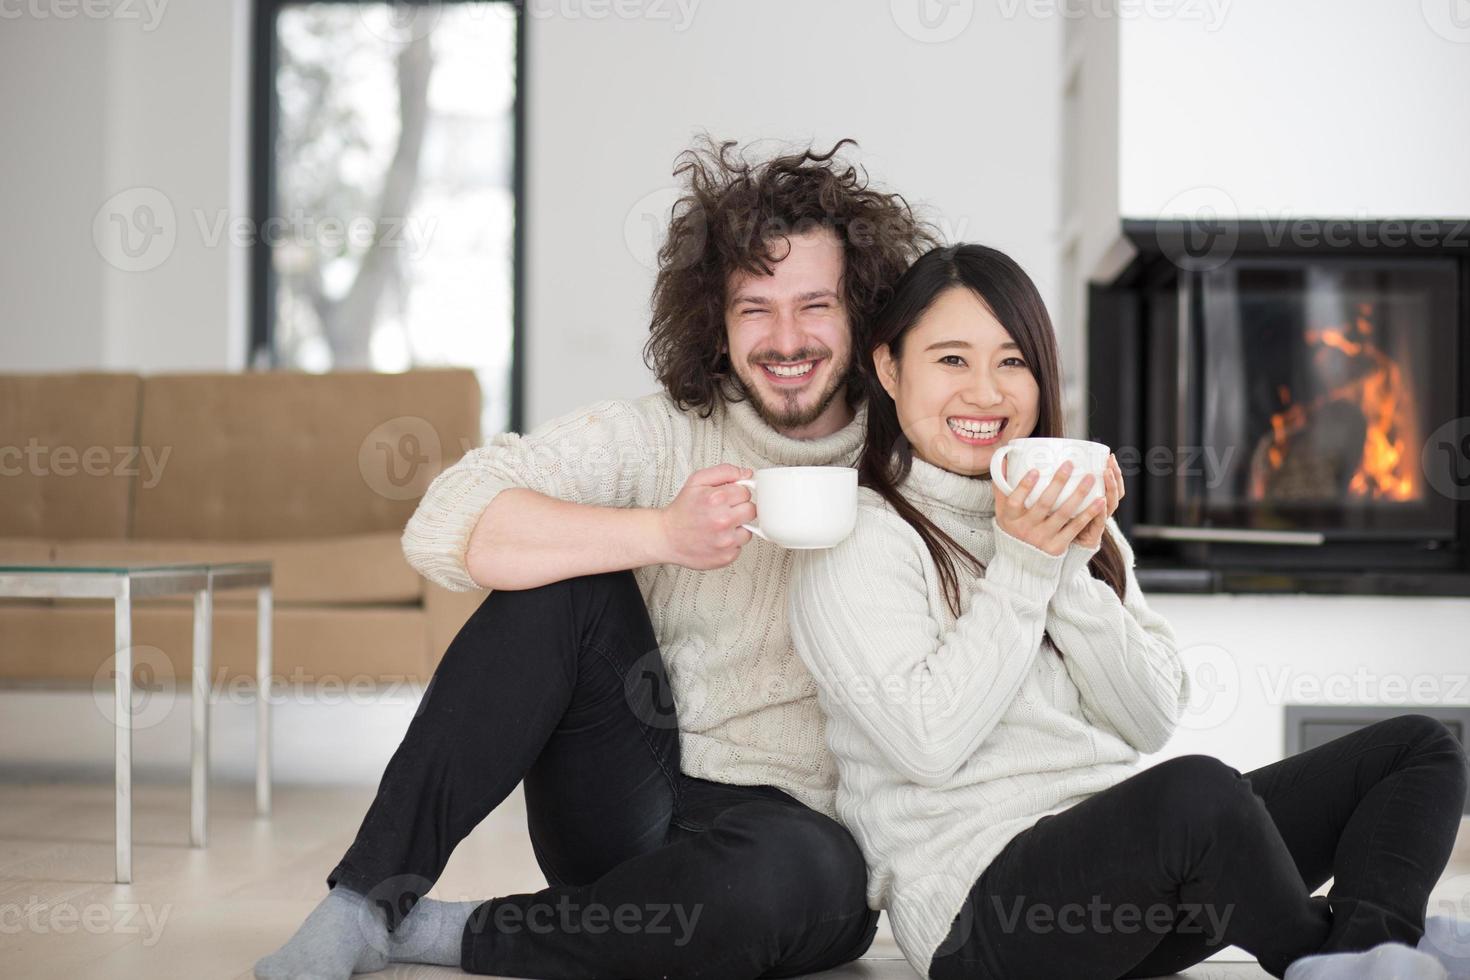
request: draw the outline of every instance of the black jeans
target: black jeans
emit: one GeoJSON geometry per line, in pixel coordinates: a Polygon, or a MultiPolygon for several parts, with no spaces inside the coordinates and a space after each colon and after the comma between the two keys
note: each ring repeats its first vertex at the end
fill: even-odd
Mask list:
{"type": "Polygon", "coordinates": [[[435,673],[350,848],[326,881],[366,894],[385,910],[392,929],[438,878],[457,844],[523,781],[531,842],[550,888],[488,900],[475,911],[463,935],[462,965],[468,972],[558,980],[653,977],[745,978],[786,976],[823,970],[859,957],[871,944],[879,915],[866,907],[866,870],[860,850],[845,828],[773,786],[729,786],[681,774],[676,710],[652,625],[631,571],[575,578],[534,589],[492,592],[459,632],[435,673]]]}
{"type": "Polygon", "coordinates": [[[1428,897],[1448,861],[1460,823],[1467,778],[1464,750],[1443,724],[1422,714],[1394,717],[1244,775],[1215,758],[1195,754],[1164,761],[1058,814],[1047,816],[1015,838],[981,874],[930,967],[934,980],[961,978],[1089,978],[1152,977],[1180,972],[1230,944],[1256,955],[1263,969],[1278,977],[1294,959],[1314,953],[1364,950],[1388,940],[1414,945],[1422,934],[1428,897]],[[1331,877],[1335,880],[1327,897],[1310,895],[1331,877]]]}

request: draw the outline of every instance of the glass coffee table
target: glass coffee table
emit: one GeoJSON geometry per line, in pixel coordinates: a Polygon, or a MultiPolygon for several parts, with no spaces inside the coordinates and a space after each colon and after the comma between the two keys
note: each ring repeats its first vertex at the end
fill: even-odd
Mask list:
{"type": "Polygon", "coordinates": [[[270,562],[85,565],[48,564],[0,566],[0,598],[93,598],[114,600],[113,717],[114,721],[116,882],[131,882],[131,812],[133,687],[132,603],[134,599],[185,595],[193,596],[193,643],[191,698],[191,846],[202,847],[206,845],[213,610],[214,591],[252,587],[257,592],[256,737],[256,813],[266,816],[270,810],[270,756],[269,687],[272,668],[272,567],[270,562]]]}

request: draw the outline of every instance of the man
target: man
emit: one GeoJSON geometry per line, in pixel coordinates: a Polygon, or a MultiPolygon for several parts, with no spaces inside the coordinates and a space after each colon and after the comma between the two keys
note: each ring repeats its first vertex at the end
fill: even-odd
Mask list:
{"type": "Polygon", "coordinates": [[[859,956],[872,941],[878,913],[867,909],[863,857],[834,814],[835,776],[813,683],[794,652],[784,620],[789,553],[741,528],[757,516],[748,491],[733,482],[766,465],[853,465],[862,444],[865,413],[854,352],[894,281],[934,240],[900,197],[871,190],[860,173],[836,160],[845,140],[823,155],[809,150],[750,163],[729,143],[690,149],[674,171],[686,186],[662,248],[646,356],[664,391],[631,401],[604,401],[547,423],[528,435],[501,434],[438,476],[403,534],[405,554],[422,575],[451,589],[493,589],[448,648],[349,851],[327,879],[332,890],[287,945],[255,966],[258,978],[345,977],[399,960],[461,966],[470,972],[561,980],[614,976],[779,977],[828,969],[859,956]],[[523,781],[531,840],[549,888],[481,903],[424,900],[457,843],[523,781]]]}

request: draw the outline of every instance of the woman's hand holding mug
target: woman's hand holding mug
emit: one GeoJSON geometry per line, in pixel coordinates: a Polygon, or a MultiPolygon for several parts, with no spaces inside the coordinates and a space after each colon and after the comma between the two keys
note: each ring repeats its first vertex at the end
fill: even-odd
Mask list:
{"type": "Polygon", "coordinates": [[[1053,556],[1061,556],[1073,540],[1094,521],[1104,515],[1104,501],[1098,500],[1086,507],[1081,506],[1094,482],[1091,474],[1084,476],[1075,490],[1060,506],[1056,506],[1057,498],[1067,483],[1073,468],[1072,461],[1065,461],[1058,469],[1049,484],[1032,506],[1027,507],[1026,501],[1040,475],[1036,469],[1030,469],[1008,495],[998,481],[992,481],[996,507],[995,523],[1008,534],[1053,556]]]}
{"type": "Polygon", "coordinates": [[[1098,512],[1077,537],[1075,541],[1080,547],[1091,548],[1100,546],[1107,520],[1115,513],[1125,492],[1123,479],[1119,465],[1114,454],[1110,453],[1107,467],[1104,474],[1105,509],[1098,512]]]}

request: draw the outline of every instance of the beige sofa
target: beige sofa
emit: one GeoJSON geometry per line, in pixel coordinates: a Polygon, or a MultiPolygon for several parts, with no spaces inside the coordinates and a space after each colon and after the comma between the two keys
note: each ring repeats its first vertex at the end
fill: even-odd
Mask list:
{"type": "MultiPolygon", "coordinates": [[[[479,442],[480,391],[472,371],[424,370],[400,374],[268,372],[153,376],[98,374],[0,376],[0,564],[272,560],[275,574],[275,674],[289,684],[427,681],[447,645],[484,593],[453,594],[427,584],[404,562],[398,536],[430,479],[479,442]]],[[[112,653],[112,605],[82,601],[0,600],[0,681],[11,685],[91,683],[112,653]]],[[[215,685],[254,675],[254,594],[221,592],[216,598],[214,668],[215,685]]],[[[191,607],[185,599],[137,602],[133,643],[162,650],[179,680],[190,674],[191,607]]]]}

